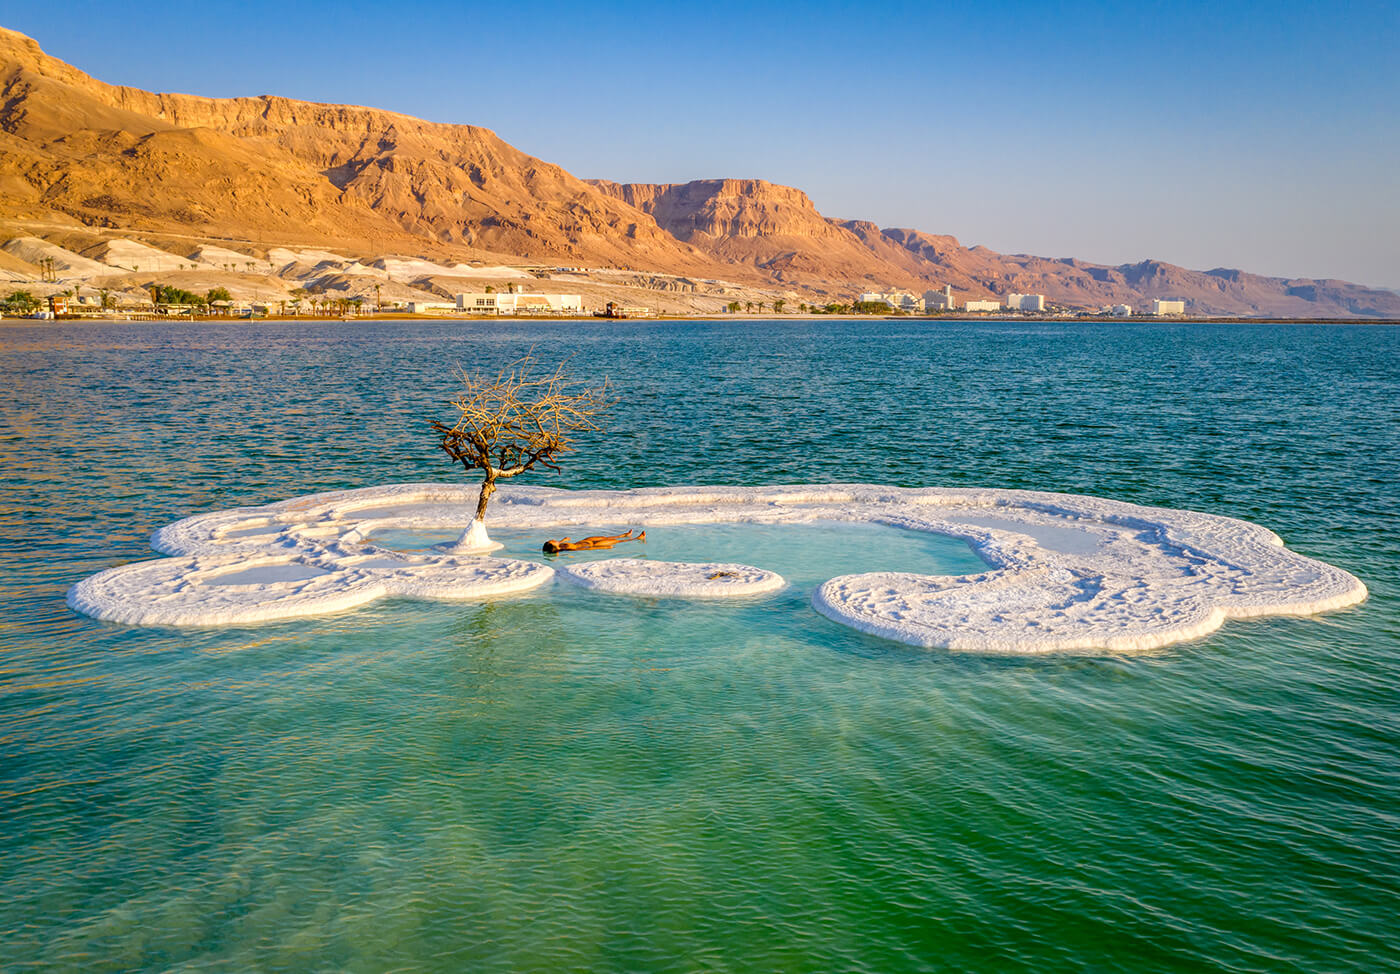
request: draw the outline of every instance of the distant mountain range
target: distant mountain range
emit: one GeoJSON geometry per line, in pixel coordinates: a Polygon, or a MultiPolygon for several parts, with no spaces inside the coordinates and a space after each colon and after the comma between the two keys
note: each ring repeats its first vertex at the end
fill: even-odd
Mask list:
{"type": "Polygon", "coordinates": [[[1270,278],[1229,269],[1194,271],[1156,260],[1113,266],[964,247],[953,237],[824,217],[802,191],[760,180],[720,179],[674,184],[626,184],[577,178],[558,166],[527,155],[481,127],[432,123],[378,109],[308,103],[272,96],[224,99],[157,93],[106,84],[45,53],[27,36],[0,28],[0,239],[141,231],[196,247],[220,242],[262,257],[272,246],[323,247],[368,257],[396,253],[492,263],[524,262],[628,269],[769,288],[814,300],[848,300],[858,291],[893,287],[921,292],[951,284],[958,299],[1042,292],[1050,303],[1089,309],[1121,303],[1142,307],[1154,298],[1184,299],[1189,313],[1302,317],[1400,317],[1400,293],[1332,280],[1270,278]]]}

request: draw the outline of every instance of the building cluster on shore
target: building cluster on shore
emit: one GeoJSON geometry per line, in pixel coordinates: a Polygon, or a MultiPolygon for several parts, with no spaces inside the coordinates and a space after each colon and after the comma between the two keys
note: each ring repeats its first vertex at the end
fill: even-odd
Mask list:
{"type": "MultiPolygon", "coordinates": [[[[958,307],[949,284],[941,290],[928,290],[920,298],[911,293],[895,290],[880,292],[865,292],[859,295],[858,302],[862,306],[887,305],[893,312],[920,313],[931,311],[954,311],[958,307]]],[[[1006,298],[1006,309],[1012,311],[1043,313],[1046,307],[1044,295],[1036,294],[1009,294],[1006,298]]],[[[1002,309],[1002,303],[994,299],[969,298],[963,302],[962,309],[967,312],[995,312],[1002,309]]]]}
{"type": "MultiPolygon", "coordinates": [[[[612,268],[446,264],[419,257],[356,258],[320,250],[274,247],[258,258],[209,244],[182,255],[125,239],[110,240],[81,254],[39,238],[14,238],[0,248],[13,259],[14,268],[0,271],[0,279],[25,286],[0,299],[0,314],[12,317],[232,317],[356,317],[369,314],[459,317],[549,316],[649,317],[658,314],[706,315],[770,309],[828,314],[916,314],[941,313],[1135,317],[1133,307],[1119,303],[1094,311],[1049,305],[1044,294],[1010,293],[995,296],[974,288],[959,298],[950,284],[918,294],[897,288],[864,291],[852,303],[795,304],[803,295],[708,279],[692,279],[612,268]],[[702,285],[710,290],[703,301],[670,299],[672,295],[697,295],[702,285]],[[657,307],[645,307],[632,296],[655,295],[657,307]],[[551,287],[576,287],[580,293],[555,293],[551,287]]],[[[1186,314],[1187,300],[1158,298],[1143,315],[1178,316],[1186,314]]]]}
{"type": "MultiPolygon", "coordinates": [[[[1185,314],[1186,302],[1183,300],[1153,299],[1150,315],[1155,316],[1177,316],[1185,314]]],[[[1134,313],[1133,306],[1126,304],[1118,304],[1103,307],[1098,314],[1116,317],[1132,317],[1134,313]]]]}
{"type": "MultiPolygon", "coordinates": [[[[12,318],[287,317],[353,317],[365,315],[560,316],[587,314],[611,301],[632,318],[655,313],[652,301],[636,299],[655,292],[662,310],[677,313],[675,295],[696,293],[696,282],[684,278],[608,268],[557,268],[530,263],[515,264],[453,263],[405,255],[350,256],[314,248],[271,247],[257,254],[237,252],[211,243],[178,253],[124,238],[107,239],[78,252],[36,236],[0,240],[0,283],[11,287],[0,291],[0,316],[12,318]],[[557,277],[564,286],[547,283],[557,277]]],[[[708,281],[721,293],[751,294],[749,288],[708,281]]],[[[680,313],[713,312],[712,306],[682,308],[680,313]]]]}
{"type": "Polygon", "coordinates": [[[453,301],[414,301],[406,303],[404,310],[411,314],[459,314],[508,316],[523,314],[545,314],[576,315],[584,313],[583,299],[581,294],[558,294],[520,291],[514,285],[501,293],[490,289],[480,292],[465,292],[456,294],[453,301]]]}
{"type": "MultiPolygon", "coordinates": [[[[865,292],[859,295],[858,304],[866,306],[884,304],[895,312],[916,313],[957,310],[957,304],[949,284],[941,290],[928,290],[920,297],[911,293],[895,290],[880,292],[865,292]]],[[[1033,313],[1043,313],[1046,308],[1044,294],[1013,294],[1006,295],[1006,310],[1033,313]]],[[[967,312],[995,312],[1002,309],[1002,303],[994,299],[969,298],[964,301],[962,309],[967,312]]]]}
{"type": "MultiPolygon", "coordinates": [[[[451,301],[396,301],[378,305],[360,298],[321,300],[236,300],[228,297],[226,289],[217,289],[204,296],[183,292],[176,296],[166,295],[156,286],[149,293],[116,295],[106,290],[85,294],[78,288],[40,298],[23,291],[12,293],[0,315],[52,320],[61,317],[105,317],[138,318],[200,316],[242,318],[261,317],[336,316],[349,317],[367,314],[454,315],[547,315],[574,316],[586,313],[581,294],[552,294],[520,291],[514,284],[502,292],[460,293],[451,301]]],[[[651,314],[650,308],[628,308],[630,318],[651,314]]]]}
{"type": "MultiPolygon", "coordinates": [[[[862,292],[857,299],[857,308],[871,309],[881,305],[887,306],[891,312],[916,313],[960,310],[950,285],[945,285],[943,289],[925,291],[922,297],[896,289],[862,292]]],[[[1026,314],[1044,314],[1048,310],[1044,294],[1007,293],[1004,300],[1004,311],[1026,314]]],[[[1003,302],[993,298],[969,298],[962,301],[961,310],[967,313],[990,313],[1003,311],[1003,302]]],[[[1154,316],[1185,315],[1186,301],[1177,299],[1154,299],[1150,313],[1154,316]]],[[[1130,305],[1120,304],[1102,308],[1098,314],[1120,317],[1131,317],[1134,311],[1130,305]]]]}

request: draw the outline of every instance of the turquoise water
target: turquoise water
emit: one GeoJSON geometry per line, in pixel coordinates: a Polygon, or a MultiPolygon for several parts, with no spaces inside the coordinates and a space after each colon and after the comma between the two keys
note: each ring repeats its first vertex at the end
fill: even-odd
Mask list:
{"type": "MultiPolygon", "coordinates": [[[[585,528],[521,529],[493,528],[490,539],[505,546],[491,556],[535,560],[555,567],[616,558],[681,562],[714,562],[748,564],[778,572],[796,593],[808,598],[821,583],[839,575],[878,571],[905,571],[938,574],[967,574],[987,571],[989,566],[960,539],[874,524],[826,521],[787,525],[734,524],[654,525],[645,528],[646,540],[621,543],[611,549],[542,553],[544,539],[581,538],[598,534],[615,536],[629,530],[640,530],[638,525],[600,521],[585,528]]],[[[461,531],[390,530],[371,534],[367,541],[398,551],[417,552],[445,542],[455,542],[461,531]]],[[[540,593],[553,599],[558,592],[540,593]]]]}
{"type": "MultiPolygon", "coordinates": [[[[1376,327],[880,323],[796,324],[273,324],[2,327],[0,594],[0,963],[5,969],[402,970],[1330,970],[1400,970],[1394,923],[1400,904],[1400,330],[1376,327]],[[452,477],[425,431],[457,363],[493,367],[530,348],[612,378],[621,400],[611,429],[541,484],[569,487],[850,481],[1053,488],[1244,517],[1272,527],[1295,549],[1350,569],[1372,588],[1367,604],[1322,618],[1232,622],[1213,636],[1147,656],[1008,660],[912,650],[843,629],[804,607],[819,572],[875,557],[977,568],[962,544],[873,527],[871,538],[700,527],[648,531],[647,558],[704,550],[782,571],[794,583],[782,593],[721,605],[603,596],[565,588],[471,605],[385,601],[341,615],[239,630],[130,629],[76,616],[62,602],[67,585],[100,568],[150,556],[149,532],[179,516],[318,490],[452,477]]],[[[540,539],[500,535],[523,553],[540,539]]]]}

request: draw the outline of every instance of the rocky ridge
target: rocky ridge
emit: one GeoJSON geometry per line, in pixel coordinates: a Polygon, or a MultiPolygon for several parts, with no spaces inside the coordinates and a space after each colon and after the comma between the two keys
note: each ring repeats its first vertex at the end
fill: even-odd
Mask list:
{"type": "MultiPolygon", "coordinates": [[[[858,290],[898,288],[919,292],[952,284],[958,299],[1042,292],[1051,304],[1091,309],[1122,302],[1141,308],[1153,298],[1180,298],[1196,314],[1400,317],[1400,294],[1339,281],[1271,278],[1229,269],[1194,271],[1153,260],[1113,266],[965,247],[953,237],[827,217],[799,190],[758,179],[714,179],[669,185],[581,180],[558,166],[527,155],[482,127],[433,123],[374,108],[309,103],[273,96],[217,99],[108,85],[43,52],[34,40],[0,27],[0,239],[36,237],[84,253],[112,238],[133,238],[190,260],[199,246],[215,244],[259,263],[276,247],[332,248],[354,268],[395,252],[440,260],[624,270],[668,293],[706,294],[688,307],[708,312],[744,290],[812,301],[849,301],[858,290]]],[[[0,269],[22,277],[31,262],[12,250],[0,269]]],[[[427,283],[425,293],[440,294],[444,285],[427,283]]]]}

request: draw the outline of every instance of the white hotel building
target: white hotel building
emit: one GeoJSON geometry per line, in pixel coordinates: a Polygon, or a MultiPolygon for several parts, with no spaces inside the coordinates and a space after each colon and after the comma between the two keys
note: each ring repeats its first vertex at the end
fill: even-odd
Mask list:
{"type": "Polygon", "coordinates": [[[1030,295],[1029,294],[1007,294],[1006,305],[1009,310],[1040,312],[1045,311],[1045,300],[1043,295],[1039,294],[1030,295]]]}
{"type": "Polygon", "coordinates": [[[942,291],[929,290],[924,293],[924,300],[927,310],[953,310],[955,305],[952,293],[951,285],[946,285],[942,291]]]}
{"type": "Polygon", "coordinates": [[[902,311],[925,311],[925,301],[909,293],[893,291],[891,292],[867,292],[860,294],[858,301],[865,303],[884,303],[889,305],[892,309],[902,311]]]}
{"type": "Polygon", "coordinates": [[[582,295],[571,294],[516,293],[460,293],[456,295],[456,310],[477,314],[515,315],[521,313],[540,313],[573,314],[582,313],[582,295]]]}

